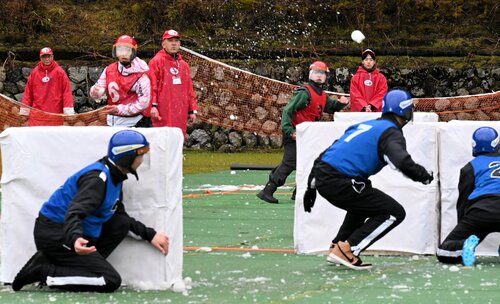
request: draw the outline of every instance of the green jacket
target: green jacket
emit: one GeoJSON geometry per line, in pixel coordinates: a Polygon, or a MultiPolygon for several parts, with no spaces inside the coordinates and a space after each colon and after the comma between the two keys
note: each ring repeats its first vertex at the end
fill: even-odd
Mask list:
{"type": "MultiPolygon", "coordinates": [[[[296,130],[292,123],[295,113],[306,107],[310,104],[310,95],[308,89],[304,90],[296,90],[283,110],[282,115],[281,126],[283,131],[286,136],[291,137],[296,130]]],[[[327,101],[325,107],[324,112],[332,114],[335,112],[340,110],[347,106],[347,104],[343,104],[338,101],[338,99],[327,96],[327,101]]],[[[315,85],[310,83],[313,87],[315,85]]]]}

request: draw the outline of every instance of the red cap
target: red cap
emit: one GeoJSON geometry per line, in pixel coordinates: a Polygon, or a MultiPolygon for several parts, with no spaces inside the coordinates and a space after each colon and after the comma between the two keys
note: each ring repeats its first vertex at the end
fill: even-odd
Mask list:
{"type": "Polygon", "coordinates": [[[43,55],[53,55],[53,53],[52,49],[48,47],[45,47],[41,49],[40,52],[40,58],[43,55]]]}
{"type": "Polygon", "coordinates": [[[162,42],[164,39],[168,39],[176,37],[177,38],[181,38],[180,33],[172,29],[165,31],[162,37],[162,42]]]}

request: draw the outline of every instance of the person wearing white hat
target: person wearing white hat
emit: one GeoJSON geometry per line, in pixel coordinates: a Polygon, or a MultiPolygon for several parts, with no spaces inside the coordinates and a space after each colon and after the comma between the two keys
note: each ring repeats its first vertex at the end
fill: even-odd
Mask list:
{"type": "Polygon", "coordinates": [[[54,59],[53,51],[50,47],[45,47],[40,50],[40,61],[32,71],[27,82],[22,101],[27,107],[21,107],[19,114],[23,116],[29,116],[28,125],[33,126],[63,125],[63,117],[45,114],[41,111],[59,114],[74,114],[73,104],[74,104],[70,81],[66,73],[54,59]],[[40,111],[30,111],[30,107],[40,111]]]}
{"type": "Polygon", "coordinates": [[[377,65],[375,52],[370,49],[366,49],[362,54],[361,58],[362,60],[361,65],[351,80],[350,86],[351,110],[353,112],[380,112],[382,108],[382,101],[388,90],[387,80],[383,74],[378,70],[377,65]]]}

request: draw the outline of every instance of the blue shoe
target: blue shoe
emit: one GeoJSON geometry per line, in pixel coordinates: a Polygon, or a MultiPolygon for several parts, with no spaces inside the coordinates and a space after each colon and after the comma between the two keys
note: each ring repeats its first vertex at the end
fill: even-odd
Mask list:
{"type": "Polygon", "coordinates": [[[472,235],[468,237],[464,243],[462,250],[462,256],[463,264],[466,266],[473,266],[475,261],[475,249],[479,243],[479,239],[476,235],[472,235]]]}

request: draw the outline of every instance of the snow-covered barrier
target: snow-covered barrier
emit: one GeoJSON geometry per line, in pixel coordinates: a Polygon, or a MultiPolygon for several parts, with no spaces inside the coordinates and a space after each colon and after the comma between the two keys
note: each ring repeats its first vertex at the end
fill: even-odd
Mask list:
{"type": "MultiPolygon", "coordinates": [[[[345,215],[344,211],[332,205],[318,194],[315,206],[310,214],[303,211],[303,195],[307,186],[307,179],[314,161],[320,153],[342,135],[351,122],[326,122],[324,123],[301,123],[297,129],[298,136],[297,145],[297,171],[296,175],[297,191],[295,206],[294,237],[295,249],[300,253],[313,253],[327,251],[331,241],[336,234],[342,222],[345,215]]],[[[405,252],[424,254],[434,254],[439,240],[439,198],[438,183],[436,179],[429,185],[424,185],[418,182],[414,182],[397,171],[388,166],[370,178],[374,187],[382,190],[402,204],[406,211],[406,219],[398,226],[384,237],[372,245],[369,249],[374,250],[405,252]]],[[[405,126],[404,133],[407,140],[407,148],[413,159],[426,168],[436,172],[438,167],[437,158],[438,152],[436,123],[415,123],[405,126]]]]}
{"type": "MultiPolygon", "coordinates": [[[[472,134],[477,128],[485,126],[494,127],[500,134],[500,122],[484,121],[453,121],[439,125],[439,162],[440,180],[441,202],[441,240],[443,240],[455,226],[457,222],[456,204],[458,197],[458,185],[460,173],[460,169],[473,158],[472,153],[472,134]]],[[[492,233],[476,249],[477,255],[492,256],[497,256],[500,242],[500,233],[492,233]]]]}
{"type": "MultiPolygon", "coordinates": [[[[33,236],[33,230],[35,219],[41,206],[47,199],[68,177],[87,165],[106,155],[109,138],[121,128],[99,127],[27,127],[6,129],[0,136],[3,170],[1,182],[2,188],[1,239],[1,257],[0,280],[7,283],[12,281],[16,274],[35,251],[33,236]]],[[[179,128],[149,128],[137,130],[143,133],[151,144],[151,152],[145,155],[143,165],[138,169],[139,181],[130,175],[124,183],[124,202],[127,212],[133,217],[158,230],[170,236],[170,251],[166,257],[146,242],[128,238],[116,249],[109,259],[121,275],[124,284],[147,288],[163,289],[182,279],[183,250],[182,199],[182,155],[183,135],[179,128]]]]}

